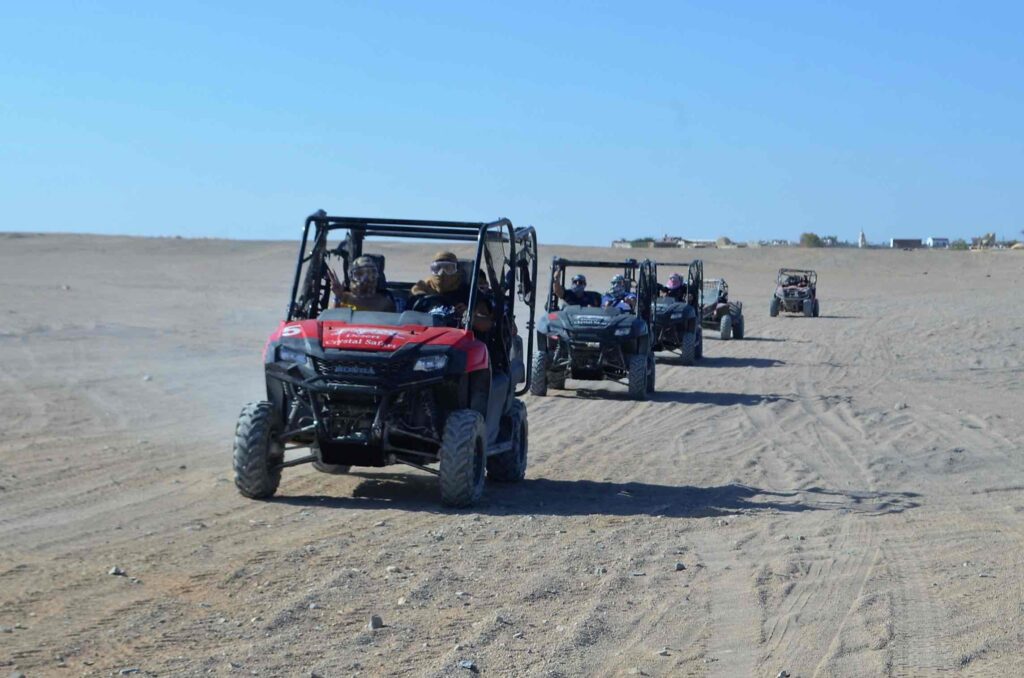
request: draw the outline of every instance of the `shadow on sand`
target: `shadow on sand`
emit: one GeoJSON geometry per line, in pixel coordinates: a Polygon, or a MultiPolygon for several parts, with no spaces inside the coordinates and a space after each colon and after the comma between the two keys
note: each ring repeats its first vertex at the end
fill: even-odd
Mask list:
{"type": "Polygon", "coordinates": [[[735,357],[723,356],[704,356],[697,364],[697,366],[708,367],[743,367],[766,368],[781,366],[786,364],[784,361],[767,358],[735,357]]]}
{"type": "MultiPolygon", "coordinates": [[[[750,406],[778,402],[794,402],[793,397],[776,394],[749,394],[726,392],[680,391],[657,391],[648,398],[651,402],[699,405],[703,404],[710,405],[729,406],[733,405],[750,406]]],[[[548,398],[563,398],[618,401],[628,402],[632,400],[627,392],[602,389],[582,388],[574,389],[570,387],[565,390],[548,390],[548,398]]]]}
{"type": "Polygon", "coordinates": [[[909,492],[890,493],[829,490],[815,487],[792,491],[774,491],[738,484],[710,487],[672,486],[632,482],[622,482],[528,478],[517,484],[488,484],[482,501],[471,509],[462,510],[446,509],[440,505],[436,479],[431,476],[401,473],[361,473],[356,475],[361,481],[350,496],[277,496],[272,502],[291,505],[335,509],[386,509],[438,513],[477,513],[487,515],[540,515],[563,516],[592,515],[627,516],[662,516],[668,518],[696,518],[735,514],[742,511],[796,512],[830,510],[840,510],[872,515],[896,513],[916,507],[918,494],[909,492]]]}

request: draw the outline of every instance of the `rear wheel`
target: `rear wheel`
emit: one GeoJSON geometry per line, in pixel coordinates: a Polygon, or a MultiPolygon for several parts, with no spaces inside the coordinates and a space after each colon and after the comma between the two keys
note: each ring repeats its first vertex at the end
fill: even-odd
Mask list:
{"type": "Polygon", "coordinates": [[[530,391],[531,394],[537,396],[545,396],[547,392],[547,353],[539,351],[534,354],[532,368],[530,391]]]}
{"type": "Polygon", "coordinates": [[[468,507],[479,499],[483,490],[486,459],[485,443],[486,431],[483,417],[475,410],[464,409],[452,411],[446,422],[440,450],[440,488],[442,504],[454,507],[468,507]]]}
{"type": "Polygon", "coordinates": [[[816,298],[813,303],[813,317],[819,317],[820,310],[819,306],[819,302],[816,298]]]}
{"type": "Polygon", "coordinates": [[[695,361],[696,343],[696,335],[692,332],[684,332],[682,339],[682,343],[680,351],[682,364],[688,366],[693,365],[695,361]]]}
{"type": "Polygon", "coordinates": [[[519,399],[513,401],[511,415],[511,430],[512,449],[506,452],[488,457],[486,462],[487,476],[488,480],[499,482],[517,482],[523,480],[527,468],[528,452],[528,424],[526,407],[519,399]]]}
{"type": "Polygon", "coordinates": [[[648,377],[654,375],[649,375],[649,358],[648,354],[633,354],[628,357],[628,388],[630,398],[634,400],[645,400],[649,392],[648,387],[648,377]]]}
{"type": "Polygon", "coordinates": [[[720,338],[723,340],[728,340],[732,338],[733,334],[733,324],[731,315],[724,315],[720,321],[720,338]]]}
{"type": "Polygon", "coordinates": [[[319,461],[315,461],[311,464],[317,471],[328,474],[335,475],[344,475],[350,473],[351,465],[344,465],[330,464],[319,461]]]}
{"type": "Polygon", "coordinates": [[[805,317],[813,317],[814,305],[813,300],[805,299],[802,304],[803,313],[805,317]]]}
{"type": "Polygon", "coordinates": [[[776,317],[779,315],[780,303],[778,298],[774,297],[771,301],[770,308],[770,317],[776,317]]]}
{"type": "Polygon", "coordinates": [[[549,371],[547,374],[547,383],[549,387],[561,390],[565,388],[566,375],[566,371],[549,371]]]}
{"type": "Polygon", "coordinates": [[[268,498],[274,495],[279,485],[281,474],[280,466],[284,458],[284,449],[282,444],[276,440],[278,431],[271,403],[264,401],[248,403],[240,413],[236,427],[233,454],[233,464],[236,487],[243,496],[256,499],[268,498]]]}
{"type": "Polygon", "coordinates": [[[648,394],[653,394],[655,390],[656,364],[653,352],[649,357],[649,374],[647,384],[647,390],[648,394]]]}
{"type": "Polygon", "coordinates": [[[743,339],[744,335],[744,319],[743,315],[738,315],[733,325],[733,337],[736,339],[743,339]]]}

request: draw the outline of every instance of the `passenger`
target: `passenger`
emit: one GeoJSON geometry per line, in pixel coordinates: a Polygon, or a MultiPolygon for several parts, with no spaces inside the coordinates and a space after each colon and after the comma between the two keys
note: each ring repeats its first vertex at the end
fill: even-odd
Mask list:
{"type": "Polygon", "coordinates": [[[637,300],[636,295],[631,292],[629,282],[623,275],[617,274],[611,279],[609,291],[602,298],[602,308],[616,308],[625,312],[632,312],[637,300]]]}
{"type": "Polygon", "coordinates": [[[661,290],[664,294],[666,298],[670,298],[682,303],[686,303],[687,299],[688,289],[687,285],[682,276],[678,273],[672,273],[669,277],[665,286],[661,286],[661,290]]]}
{"type": "MultiPolygon", "coordinates": [[[[466,312],[471,289],[460,273],[456,255],[451,252],[443,251],[436,254],[430,266],[431,276],[424,280],[419,281],[411,288],[410,307],[417,311],[428,312],[439,307],[451,307],[459,319],[466,312]]],[[[486,303],[478,303],[473,316],[472,325],[475,332],[489,332],[494,323],[486,303]]]]}
{"type": "Polygon", "coordinates": [[[586,277],[582,274],[577,274],[572,277],[570,289],[566,290],[556,276],[553,285],[553,290],[556,296],[564,301],[565,305],[584,306],[599,306],[600,300],[595,293],[590,293],[586,291],[587,282],[586,277]]]}
{"type": "Polygon", "coordinates": [[[355,259],[349,270],[349,278],[350,284],[347,290],[331,269],[327,269],[330,277],[332,290],[335,296],[334,307],[347,307],[354,310],[365,311],[392,312],[396,310],[393,298],[389,294],[382,292],[378,289],[379,271],[375,262],[371,257],[362,256],[355,259]]]}

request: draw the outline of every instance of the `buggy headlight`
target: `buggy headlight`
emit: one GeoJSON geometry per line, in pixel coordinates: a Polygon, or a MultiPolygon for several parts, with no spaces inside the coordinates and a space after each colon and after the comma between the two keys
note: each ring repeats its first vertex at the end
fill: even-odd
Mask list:
{"type": "Polygon", "coordinates": [[[278,349],[278,359],[281,361],[286,361],[301,364],[306,364],[308,360],[308,356],[304,352],[285,346],[280,346],[278,349]]]}
{"type": "Polygon", "coordinates": [[[684,313],[680,312],[675,312],[670,315],[670,319],[673,320],[677,320],[682,319],[684,313]]]}
{"type": "Polygon", "coordinates": [[[416,371],[434,371],[442,369],[447,365],[447,355],[432,355],[419,358],[414,365],[413,370],[416,371]]]}
{"type": "Polygon", "coordinates": [[[627,327],[619,328],[614,331],[614,336],[628,336],[631,332],[631,328],[627,327]]]}

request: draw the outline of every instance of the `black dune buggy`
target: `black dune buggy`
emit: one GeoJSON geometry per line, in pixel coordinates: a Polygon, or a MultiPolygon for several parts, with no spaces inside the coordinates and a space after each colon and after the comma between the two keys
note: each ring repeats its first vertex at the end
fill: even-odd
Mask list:
{"type": "Polygon", "coordinates": [[[744,338],[744,320],[741,302],[728,300],[729,289],[725,279],[717,278],[704,281],[702,302],[703,306],[702,327],[719,332],[720,339],[727,340],[733,338],[740,339],[744,338]]]}
{"type": "Polygon", "coordinates": [[[657,281],[655,264],[648,260],[639,263],[633,259],[618,262],[562,259],[556,255],[553,260],[546,304],[547,315],[540,319],[537,326],[537,350],[533,357],[530,393],[540,396],[546,395],[548,387],[564,389],[566,379],[626,381],[630,398],[644,401],[655,389],[655,364],[651,339],[655,327],[653,315],[657,281]],[[564,290],[567,267],[610,268],[620,270],[630,289],[635,291],[637,301],[629,312],[613,306],[602,308],[600,295],[588,291],[590,306],[566,305],[559,309],[559,299],[555,292],[556,278],[564,290]]]}
{"type": "Polygon", "coordinates": [[[817,273],[812,270],[783,268],[778,271],[776,288],[770,304],[770,317],[777,317],[780,311],[791,313],[801,313],[807,317],[818,317],[820,312],[818,299],[816,293],[817,273]]]}
{"type": "MultiPolygon", "coordinates": [[[[685,297],[664,296],[656,299],[656,320],[657,330],[655,335],[654,350],[671,352],[678,355],[683,365],[692,365],[703,356],[703,337],[701,319],[703,312],[700,294],[703,283],[703,262],[698,259],[691,262],[659,263],[663,267],[687,268],[685,297]]],[[[669,292],[666,287],[658,285],[659,290],[669,292]]]]}
{"type": "Polygon", "coordinates": [[[481,496],[485,478],[503,483],[523,480],[527,465],[528,431],[526,407],[517,397],[528,390],[537,261],[536,233],[532,227],[516,229],[507,219],[486,223],[332,217],[320,211],[306,219],[287,314],[264,348],[267,399],[245,405],[236,426],[233,461],[236,487],[248,498],[267,498],[276,492],[283,468],[310,462],[326,473],[347,473],[352,466],[380,467],[400,463],[439,475],[441,501],[448,506],[469,506],[481,496]],[[440,240],[475,244],[475,258],[458,262],[468,303],[462,315],[450,306],[433,307],[430,312],[410,308],[410,284],[386,280],[384,256],[364,250],[369,237],[440,240]],[[378,293],[392,296],[397,312],[375,312],[329,307],[331,292],[330,263],[347,286],[349,263],[361,256],[372,256],[379,268],[378,293]],[[517,298],[525,307],[530,334],[526,354],[514,323],[517,298]],[[488,332],[477,333],[467,325],[481,303],[494,321],[488,332]],[[305,456],[285,460],[286,451],[298,448],[309,450],[305,456]]]}

